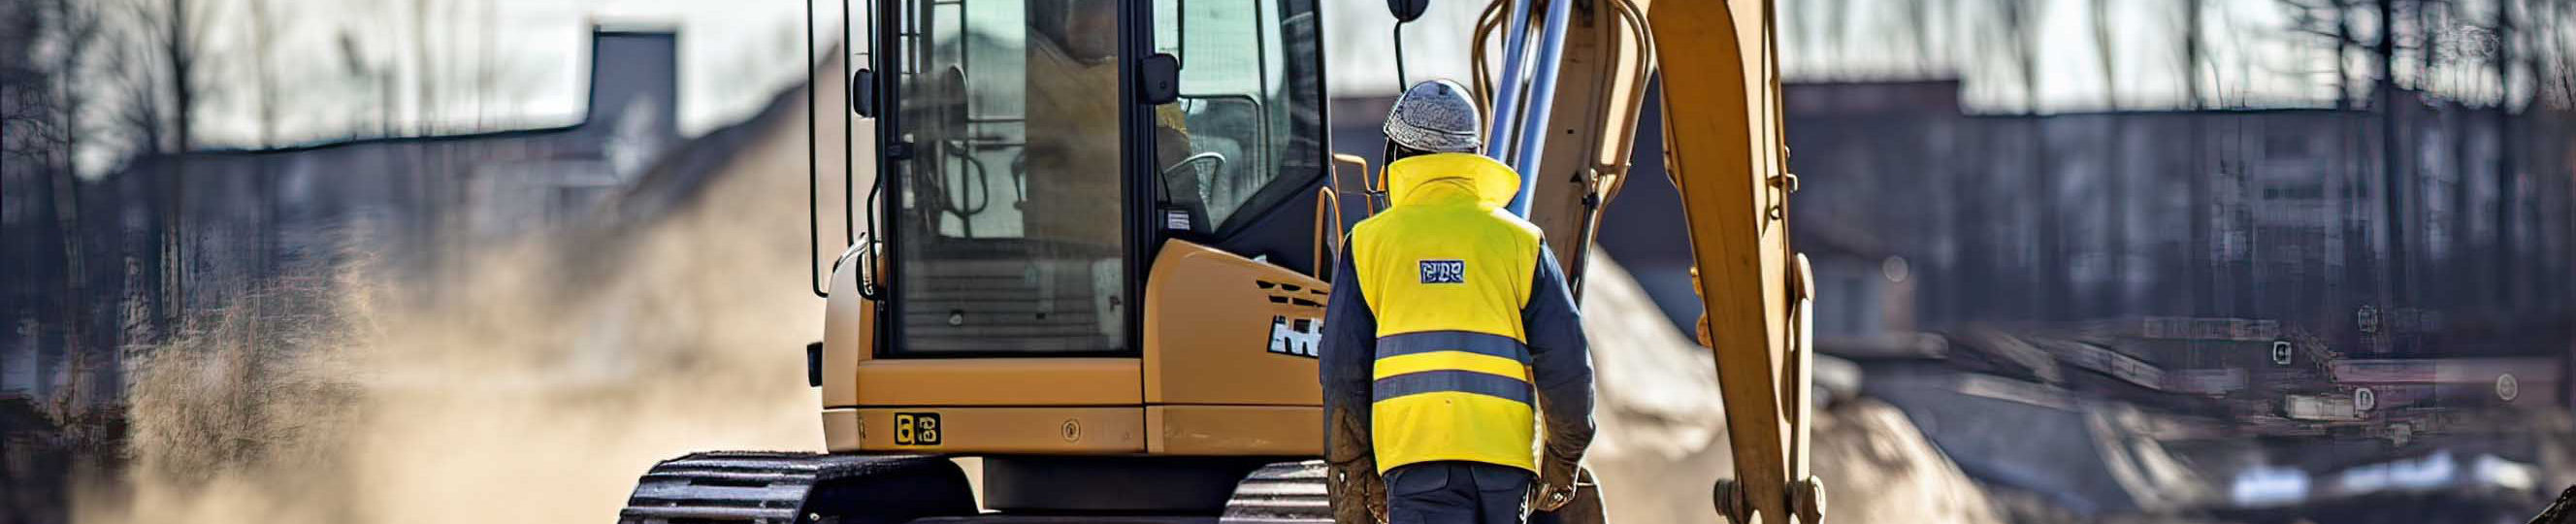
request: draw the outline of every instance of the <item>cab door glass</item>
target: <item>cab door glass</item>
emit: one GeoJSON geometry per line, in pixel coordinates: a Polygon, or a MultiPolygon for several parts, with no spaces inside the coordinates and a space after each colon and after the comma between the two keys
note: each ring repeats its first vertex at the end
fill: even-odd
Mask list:
{"type": "Polygon", "coordinates": [[[902,140],[912,145],[912,155],[887,174],[901,177],[894,212],[898,293],[902,293],[900,341],[889,356],[1084,354],[1126,351],[1125,207],[1122,187],[1117,2],[1113,0],[915,0],[903,2],[902,54],[891,58],[901,74],[902,140]]]}
{"type": "Polygon", "coordinates": [[[1189,212],[1191,230],[1201,234],[1220,233],[1245,217],[1284,201],[1322,173],[1322,146],[1312,138],[1323,134],[1320,108],[1322,93],[1319,50],[1313,35],[1316,17],[1313,0],[1154,0],[1154,46],[1157,52],[1176,55],[1181,63],[1179,101],[1156,107],[1158,182],[1163,185],[1164,206],[1189,212]]]}

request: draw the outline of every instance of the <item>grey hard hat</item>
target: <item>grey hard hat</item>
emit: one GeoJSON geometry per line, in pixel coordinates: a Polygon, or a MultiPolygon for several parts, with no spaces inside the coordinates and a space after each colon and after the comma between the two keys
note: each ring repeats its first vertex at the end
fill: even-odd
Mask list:
{"type": "Polygon", "coordinates": [[[1383,126],[1384,135],[1393,142],[1411,149],[1432,152],[1473,152],[1480,148],[1482,125],[1478,107],[1462,85],[1442,79],[1421,82],[1408,89],[1395,103],[1383,126]]]}

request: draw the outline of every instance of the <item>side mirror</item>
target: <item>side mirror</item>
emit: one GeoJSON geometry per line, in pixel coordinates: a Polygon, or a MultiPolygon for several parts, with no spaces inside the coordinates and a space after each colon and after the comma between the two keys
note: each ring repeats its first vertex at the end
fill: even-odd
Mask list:
{"type": "Polygon", "coordinates": [[[1392,16],[1400,23],[1412,22],[1421,17],[1428,9],[1431,0],[1387,0],[1388,7],[1392,16]]]}
{"type": "Polygon", "coordinates": [[[1182,65],[1176,56],[1166,53],[1158,53],[1145,58],[1138,63],[1138,95],[1141,103],[1148,105],[1160,105],[1174,102],[1179,99],[1178,77],[1182,65]]]}
{"type": "Polygon", "coordinates": [[[853,113],[861,117],[874,118],[877,114],[877,90],[872,69],[861,68],[855,72],[848,85],[849,105],[853,113]]]}

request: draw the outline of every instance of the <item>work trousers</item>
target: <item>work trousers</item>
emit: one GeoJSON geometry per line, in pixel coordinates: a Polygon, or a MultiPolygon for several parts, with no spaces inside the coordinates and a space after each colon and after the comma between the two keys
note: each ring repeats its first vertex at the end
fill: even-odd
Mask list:
{"type": "Polygon", "coordinates": [[[1390,471],[1386,480],[1388,491],[1388,515],[1390,524],[1519,524],[1523,522],[1526,498],[1535,476],[1531,472],[1515,467],[1476,462],[1436,461],[1399,466],[1390,471]]]}

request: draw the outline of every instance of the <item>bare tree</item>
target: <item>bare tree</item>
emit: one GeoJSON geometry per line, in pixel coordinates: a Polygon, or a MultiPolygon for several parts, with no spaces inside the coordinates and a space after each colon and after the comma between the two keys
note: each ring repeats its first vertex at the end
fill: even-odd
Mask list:
{"type": "MultiPolygon", "coordinates": [[[[40,341],[24,350],[34,353],[30,373],[46,383],[35,391],[59,422],[78,415],[80,393],[91,370],[81,365],[103,344],[93,344],[88,336],[93,303],[88,296],[81,211],[80,150],[86,124],[83,111],[89,95],[80,87],[94,61],[88,50],[101,41],[101,23],[97,6],[61,0],[0,0],[0,184],[15,183],[0,198],[25,213],[10,213],[25,221],[6,224],[7,228],[32,233],[0,253],[14,270],[0,280],[26,287],[37,300],[8,304],[37,312],[29,320],[40,341]]],[[[0,478],[0,489],[21,486],[0,478]]]]}
{"type": "MultiPolygon", "coordinates": [[[[2468,19],[2465,7],[2457,1],[2423,5],[2424,10],[2440,9],[2432,27],[2449,28],[2427,45],[2447,45],[2434,66],[2445,70],[2450,84],[2446,89],[2457,103],[2450,105],[2449,132],[2452,168],[2449,174],[2451,204],[2443,217],[2448,228],[2446,258],[2441,264],[2449,273],[2468,276],[2455,286],[2439,286],[2447,303],[2465,306],[2473,305],[2491,311],[2506,311],[2515,294],[2488,295],[2486,282],[2509,280],[2505,273],[2480,271],[2488,262],[2477,256],[2473,209],[2476,205],[2473,174],[2481,162],[2475,162],[2471,135],[2478,112],[2470,110],[2484,94],[2485,84],[2475,77],[2489,64],[2484,60],[2497,52],[2487,39],[2493,36],[2493,27],[2474,27],[2468,19]]],[[[2495,119],[2500,122],[2504,115],[2502,96],[2497,96],[2495,119]]]]}
{"type": "Polygon", "coordinates": [[[2038,56],[2044,43],[2042,0],[2002,0],[2003,37],[2011,39],[2011,59],[2021,81],[2025,110],[2031,117],[2026,129],[2028,162],[2026,173],[2034,207],[2033,212],[2038,257],[2031,275],[2037,280],[2032,308],[2033,317],[2057,320],[2069,312],[2064,307],[2069,295],[2062,221],[2054,219],[2063,215],[2056,176],[2051,164],[2045,129],[2047,120],[2039,117],[2043,110],[2039,80],[2038,56]]]}
{"type": "MultiPolygon", "coordinates": [[[[2097,309],[2106,314],[2122,311],[2127,303],[2128,204],[2126,192],[2126,143],[2128,118],[2113,117],[2108,121],[2110,128],[2103,151],[2105,159],[2104,204],[2106,234],[2105,267],[2111,284],[2100,292],[2097,309]]],[[[2099,61],[2105,108],[2116,113],[2121,109],[2117,56],[2109,0],[2093,0],[2091,7],[2094,47],[2099,61]]]]}
{"type": "Polygon", "coordinates": [[[2282,0],[2282,4],[2298,15],[2289,32],[2293,45],[2320,45],[2331,59],[2333,106],[2344,112],[2337,138],[2334,160],[2342,190],[2336,203],[2344,246],[2345,272],[2340,282],[2341,303],[2349,303],[2361,295],[2383,303],[2389,299],[2389,262],[2373,250],[2374,240],[2385,240],[2390,231],[2373,231],[2371,213],[2389,211],[2387,229],[2401,224],[2393,204],[2375,211],[2368,201],[2371,173],[2379,174],[2383,193],[2378,198],[2387,199],[2396,152],[2392,119],[2373,127],[2365,114],[2350,111],[2370,106],[2383,117],[2389,116],[2390,100],[2379,95],[2394,93],[2393,61],[2397,52],[2407,48],[2394,37],[2395,3],[2384,0],[2282,0]],[[2364,39],[2355,20],[2363,9],[2378,9],[2376,35],[2364,39]],[[2374,66],[2370,73],[2352,71],[2349,60],[2357,53],[2370,58],[2374,66]],[[2374,163],[2365,152],[2378,147],[2385,156],[2374,163]],[[2365,84],[2373,97],[2366,104],[2359,96],[2365,84]],[[2381,141],[2371,145],[2375,127],[2381,141]]]}
{"type": "Polygon", "coordinates": [[[2382,195],[2387,223],[2381,227],[2388,252],[2382,267],[2380,303],[2393,304],[2407,296],[2405,286],[2407,261],[2406,224],[2403,202],[2407,177],[2396,118],[2397,84],[2395,77],[2397,47],[2396,16],[2396,0],[2378,0],[2378,35],[2374,45],[2378,69],[2374,87],[2375,107],[2380,117],[2382,195]]]}
{"type": "MultiPolygon", "coordinates": [[[[1828,57],[1831,62],[1846,61],[1850,40],[1849,30],[1851,25],[1847,17],[1847,2],[1843,0],[1824,0],[1817,3],[1822,6],[1822,22],[1829,30],[1827,40],[1829,47],[1820,55],[1828,57]]],[[[1827,67],[1829,73],[1833,68],[1827,67]]]]}
{"type": "MultiPolygon", "coordinates": [[[[213,11],[203,3],[186,0],[134,0],[124,5],[125,42],[109,53],[124,67],[114,83],[123,96],[117,123],[129,140],[129,154],[137,155],[188,151],[196,147],[194,118],[199,98],[209,92],[198,76],[213,11]]],[[[158,187],[159,254],[153,268],[161,285],[153,300],[163,326],[176,326],[186,301],[185,240],[182,236],[180,218],[184,214],[186,167],[184,155],[172,164],[170,181],[158,187]]]]}
{"type": "Polygon", "coordinates": [[[2522,137],[2514,131],[2513,96],[2513,60],[2517,34],[2514,13],[2519,0],[2496,0],[2494,18],[2495,30],[2493,64],[2498,90],[2494,124],[2498,150],[2494,171],[2499,202],[2493,209],[2492,251],[2486,256],[2494,261],[2495,296],[2507,297],[2507,309],[2518,309],[2515,281],[2517,276],[2514,260],[2522,256],[2517,248],[2513,232],[2516,228],[2514,210],[2519,198],[2518,187],[2519,167],[2515,162],[2515,151],[2522,137]]]}
{"type": "MultiPolygon", "coordinates": [[[[2185,270],[2189,284],[2190,310],[2194,314],[2209,314],[2215,310],[2214,257],[2211,182],[2206,169],[2205,138],[2206,118],[2191,118],[2184,171],[2189,211],[2190,243],[2185,270]]],[[[2206,20],[2204,10],[2205,0],[2186,0],[2179,5],[2181,59],[2177,64],[2181,70],[2178,76],[2184,87],[2186,109],[2199,110],[2208,108],[2208,100],[2203,91],[2203,70],[2206,58],[2204,45],[2206,20]]]]}
{"type": "Polygon", "coordinates": [[[2331,0],[2332,42],[2335,108],[2343,112],[2335,119],[2340,122],[2333,162],[2343,189],[2336,203],[2343,246],[2344,274],[2339,283],[2338,304],[2349,304],[2356,290],[2368,288],[2364,279],[2371,272],[2364,270],[2375,265],[2369,255],[2367,223],[2357,217],[2365,208],[2362,202],[2366,180],[2362,176],[2360,158],[2352,153],[2364,142],[2363,125],[2350,111],[2358,106],[2353,75],[2349,68],[2351,52],[2359,41],[2356,36],[2352,0],[2331,0]]]}
{"type": "Polygon", "coordinates": [[[2353,108],[2350,98],[2351,88],[2350,77],[2345,59],[2357,41],[2352,34],[2350,19],[2350,7],[2352,0],[2281,0],[2280,4],[2289,11],[2291,18],[2282,39],[2292,45],[2302,47],[2317,45],[2316,42],[2323,42],[2323,53],[2330,57],[2334,105],[2338,109],[2353,108]]]}
{"type": "MultiPolygon", "coordinates": [[[[252,61],[256,91],[252,97],[258,106],[259,147],[275,147],[279,142],[278,129],[280,125],[278,107],[282,89],[278,82],[275,64],[276,40],[285,29],[280,22],[293,18],[291,14],[280,18],[273,0],[248,0],[252,61]]],[[[258,226],[252,232],[256,245],[250,262],[255,275],[266,277],[277,269],[276,255],[282,246],[276,219],[282,215],[269,156],[259,156],[259,172],[253,178],[258,226]]],[[[263,315],[253,315],[246,319],[244,334],[255,339],[264,336],[268,321],[263,315]]],[[[267,293],[254,291],[245,296],[253,311],[265,311],[267,293]]]]}
{"type": "Polygon", "coordinates": [[[414,66],[417,91],[415,104],[417,108],[415,115],[420,133],[425,135],[434,133],[436,119],[432,114],[438,106],[436,72],[432,64],[431,24],[433,0],[413,0],[413,42],[414,66]]]}
{"type": "Polygon", "coordinates": [[[272,0],[247,0],[251,21],[252,57],[256,90],[254,97],[258,106],[259,134],[258,140],[261,147],[274,147],[277,143],[278,114],[276,110],[279,88],[275,82],[274,57],[275,51],[274,40],[283,29],[273,11],[272,0]]]}
{"type": "MultiPolygon", "coordinates": [[[[130,45],[119,45],[110,47],[108,62],[119,68],[107,83],[113,84],[109,90],[118,95],[112,127],[123,141],[122,151],[127,156],[138,156],[166,152],[169,126],[156,69],[152,64],[159,59],[159,54],[147,48],[130,45]]],[[[128,27],[125,32],[137,31],[128,27]]]]}
{"type": "Polygon", "coordinates": [[[346,77],[355,80],[363,80],[369,87],[372,94],[365,105],[375,108],[377,114],[372,127],[376,136],[390,136],[394,134],[394,122],[398,121],[393,68],[390,58],[386,59],[387,64],[376,64],[362,47],[354,34],[345,31],[338,35],[335,48],[340,55],[342,70],[346,77]]]}
{"type": "Polygon", "coordinates": [[[498,4],[493,0],[484,0],[481,4],[483,19],[478,26],[479,40],[475,71],[475,125],[478,131],[484,130],[489,100],[494,94],[499,73],[495,60],[494,48],[499,25],[498,4]]]}
{"type": "Polygon", "coordinates": [[[2177,64],[2180,70],[2176,78],[2183,84],[2186,108],[2197,109],[2206,107],[2201,85],[2201,67],[2205,58],[2203,48],[2204,0],[2185,0],[2178,4],[2179,12],[2178,26],[2183,37],[2178,40],[2181,46],[2181,58],[2177,64]]]}
{"type": "Polygon", "coordinates": [[[2541,60],[2547,68],[2546,74],[2536,75],[2547,79],[2546,83],[2555,93],[2552,102],[2561,108],[2576,106],[2576,52],[2569,51],[2576,48],[2576,35],[2571,35],[2571,26],[2576,24],[2576,2],[2552,1],[2549,15],[2554,19],[2554,23],[2541,26],[2551,28],[2548,34],[2548,45],[2536,48],[2551,53],[2541,60]]]}
{"type": "Polygon", "coordinates": [[[193,149],[196,144],[193,137],[196,100],[201,90],[196,74],[201,64],[201,52],[205,47],[205,31],[191,29],[191,24],[208,17],[192,9],[191,0],[166,0],[166,10],[159,14],[156,25],[167,28],[158,33],[168,72],[164,80],[176,101],[172,113],[176,120],[172,127],[175,140],[174,150],[184,152],[193,149]]]}
{"type": "MultiPolygon", "coordinates": [[[[45,188],[38,195],[50,195],[53,152],[53,114],[58,107],[51,91],[52,73],[37,53],[42,28],[49,24],[44,10],[36,9],[29,0],[0,0],[0,209],[50,208],[49,202],[26,197],[28,190],[8,188],[11,184],[32,182],[45,188]]],[[[20,213],[0,213],[0,231],[11,231],[11,238],[0,239],[0,263],[18,263],[16,247],[20,213]]],[[[24,268],[11,267],[8,275],[0,275],[0,284],[13,288],[37,281],[42,266],[24,268]]],[[[20,308],[35,309],[33,304],[22,305],[12,296],[0,299],[0,310],[15,314],[20,308]]],[[[7,353],[34,352],[40,357],[32,360],[41,368],[44,359],[40,356],[45,345],[41,342],[30,347],[0,350],[7,353]]],[[[40,236],[63,233],[58,229],[26,228],[40,236]]],[[[18,321],[12,314],[11,323],[18,321]]]]}
{"type": "Polygon", "coordinates": [[[1934,35],[1941,30],[1932,14],[1934,0],[1910,0],[1907,7],[1910,15],[1896,25],[1900,30],[1909,32],[1912,38],[1914,63],[1918,74],[1929,75],[1933,69],[1937,67],[1934,51],[1934,35]]]}
{"type": "Polygon", "coordinates": [[[119,32],[110,38],[122,42],[109,50],[110,63],[121,67],[113,73],[120,92],[118,126],[129,141],[124,152],[133,156],[182,151],[195,147],[192,131],[196,101],[204,86],[196,75],[206,41],[202,26],[193,23],[205,20],[211,12],[187,0],[129,0],[121,5],[115,25],[119,32]]]}
{"type": "Polygon", "coordinates": [[[102,34],[103,18],[95,7],[66,0],[55,0],[51,6],[60,51],[55,67],[61,110],[56,127],[61,130],[58,166],[53,173],[51,190],[57,230],[63,231],[59,246],[65,271],[63,285],[64,301],[60,309],[66,329],[65,350],[76,355],[86,355],[89,349],[88,278],[85,270],[87,257],[81,218],[80,155],[85,128],[83,116],[88,100],[84,83],[93,48],[102,34]]]}

